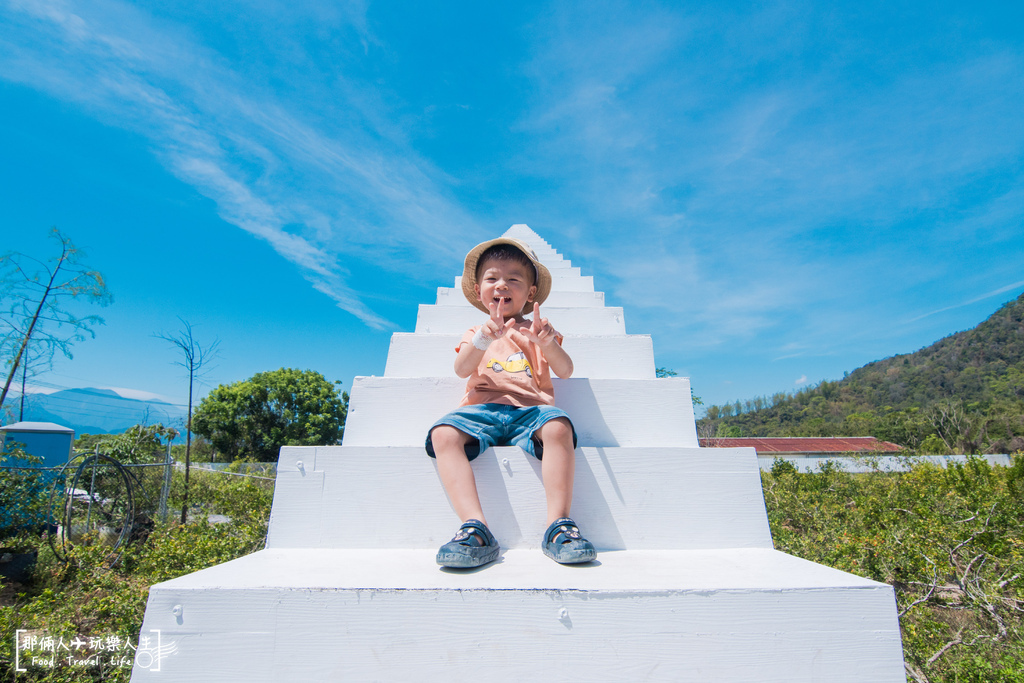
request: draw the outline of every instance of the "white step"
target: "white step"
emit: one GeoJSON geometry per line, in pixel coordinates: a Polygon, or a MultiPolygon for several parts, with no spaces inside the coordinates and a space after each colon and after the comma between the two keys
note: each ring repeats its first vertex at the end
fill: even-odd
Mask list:
{"type": "MultiPolygon", "coordinates": [[[[557,403],[571,415],[579,435],[572,515],[601,552],[596,562],[573,567],[555,565],[537,550],[547,517],[539,462],[513,447],[487,449],[472,464],[488,523],[505,549],[498,562],[463,572],[436,568],[434,554],[459,526],[422,444],[430,425],[462,399],[465,381],[432,374],[467,328],[482,322],[482,314],[442,287],[436,306],[420,306],[415,335],[395,335],[386,376],[355,379],[343,446],[282,449],[266,551],[152,587],[141,637],[156,637],[166,656],[144,665],[137,658],[132,680],[186,681],[485,680],[654,680],[728,683],[903,682],[905,678],[895,601],[891,587],[776,552],[772,547],[754,449],[698,449],[688,379],[598,378],[555,380],[557,403]]],[[[593,284],[526,225],[513,225],[506,234],[527,241],[554,272],[557,291],[543,308],[587,374],[653,372],[649,338],[626,337],[622,309],[594,306],[593,284]]]]}
{"type": "MultiPolygon", "coordinates": [[[[662,378],[643,380],[613,379],[553,379],[556,404],[568,413],[574,425],[580,446],[672,447],[698,447],[689,382],[688,378],[662,378]]],[[[422,446],[428,429],[441,417],[458,405],[465,393],[466,381],[458,378],[430,377],[424,378],[356,377],[353,384],[343,443],[347,446],[422,446]]]]}
{"type": "Polygon", "coordinates": [[[538,259],[548,268],[571,267],[571,261],[550,247],[540,247],[542,248],[533,250],[538,259]]]}
{"type": "MultiPolygon", "coordinates": [[[[542,312],[548,307],[568,308],[577,307],[603,307],[605,302],[605,296],[603,292],[552,291],[542,306],[542,312]]],[[[437,292],[436,304],[472,308],[460,288],[438,287],[437,292]]]]}
{"type": "MultiPolygon", "coordinates": [[[[541,305],[542,316],[548,318],[552,325],[563,335],[621,335],[626,333],[622,307],[586,308],[567,308],[541,305]]],[[[472,307],[427,305],[419,305],[415,333],[456,333],[460,335],[473,326],[481,324],[486,317],[481,311],[472,307]]]]}
{"type": "MultiPolygon", "coordinates": [[[[772,547],[754,449],[640,448],[577,448],[572,515],[586,535],[599,550],[643,549],[704,549],[772,547]]],[[[420,448],[336,447],[284,447],[281,452],[267,547],[374,548],[436,548],[450,538],[459,522],[447,504],[434,461],[420,448]]],[[[538,548],[546,523],[546,508],[539,462],[516,447],[489,448],[472,462],[489,527],[503,548],[538,548]]]]}
{"type": "Polygon", "coordinates": [[[602,553],[595,563],[573,567],[558,566],[536,550],[506,550],[498,562],[477,571],[458,572],[435,567],[433,550],[268,550],[151,587],[141,636],[158,637],[166,652],[156,672],[136,665],[132,681],[464,681],[591,680],[780,683],[901,683],[905,680],[899,631],[891,587],[766,549],[682,551],[658,550],[602,553]]]}
{"type": "Polygon", "coordinates": [[[515,224],[503,233],[503,236],[522,240],[531,246],[535,251],[544,248],[551,249],[549,243],[525,224],[515,224]]]}
{"type": "MultiPolygon", "coordinates": [[[[655,377],[655,367],[651,337],[647,335],[629,335],[625,336],[569,336],[564,339],[563,348],[568,352],[574,363],[574,376],[595,379],[613,378],[636,379],[651,379],[655,377]]],[[[386,377],[455,377],[454,362],[462,334],[419,334],[397,333],[392,335],[385,372],[386,377]]]]}

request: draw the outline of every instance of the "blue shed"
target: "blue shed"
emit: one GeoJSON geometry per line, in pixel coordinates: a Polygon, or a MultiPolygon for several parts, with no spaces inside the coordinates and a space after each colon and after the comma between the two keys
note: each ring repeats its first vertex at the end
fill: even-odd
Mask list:
{"type": "Polygon", "coordinates": [[[28,453],[42,458],[42,467],[60,467],[67,463],[71,455],[75,433],[73,429],[49,422],[20,422],[0,427],[3,437],[3,445],[5,452],[13,442],[24,444],[24,450],[28,453]]]}

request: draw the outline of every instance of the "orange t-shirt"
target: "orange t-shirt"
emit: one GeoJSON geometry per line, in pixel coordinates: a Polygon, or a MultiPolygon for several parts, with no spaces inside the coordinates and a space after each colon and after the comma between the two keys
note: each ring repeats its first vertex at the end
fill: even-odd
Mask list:
{"type": "MultiPolygon", "coordinates": [[[[468,380],[465,394],[459,406],[496,403],[520,407],[542,405],[554,405],[554,394],[549,365],[540,347],[525,337],[519,330],[530,327],[531,321],[527,320],[514,326],[507,334],[491,343],[478,366],[468,380]]],[[[472,345],[472,339],[481,326],[476,326],[469,329],[464,335],[457,350],[463,342],[472,345]]],[[[561,345],[562,339],[560,334],[555,341],[561,345]]]]}

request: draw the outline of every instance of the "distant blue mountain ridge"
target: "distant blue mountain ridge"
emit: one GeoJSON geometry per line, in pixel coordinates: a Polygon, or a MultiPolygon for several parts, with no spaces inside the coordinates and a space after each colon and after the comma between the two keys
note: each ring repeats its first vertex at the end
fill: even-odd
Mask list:
{"type": "MultiPolygon", "coordinates": [[[[53,422],[75,430],[76,437],[85,434],[120,433],[137,424],[162,424],[183,431],[187,415],[185,408],[157,400],[143,400],[124,397],[109,389],[89,388],[77,388],[58,391],[50,394],[25,394],[24,421],[53,422]]],[[[19,421],[20,395],[9,395],[4,404],[4,425],[19,421]]]]}

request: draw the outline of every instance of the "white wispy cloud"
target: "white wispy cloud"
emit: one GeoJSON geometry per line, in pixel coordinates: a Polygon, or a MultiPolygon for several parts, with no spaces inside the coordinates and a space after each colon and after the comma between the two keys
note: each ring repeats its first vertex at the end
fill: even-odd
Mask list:
{"type": "MultiPolygon", "coordinates": [[[[374,328],[390,327],[391,323],[364,302],[367,293],[352,284],[349,264],[362,262],[399,270],[406,264],[450,256],[447,245],[428,237],[441,225],[454,234],[467,233],[474,222],[432,177],[440,174],[399,140],[384,139],[355,103],[332,102],[332,106],[350,106],[351,125],[325,127],[311,122],[309,113],[295,108],[308,106],[316,114],[321,100],[339,96],[337,92],[312,91],[308,100],[281,102],[272,92],[231,69],[228,60],[195,39],[186,28],[152,18],[133,6],[118,2],[91,4],[60,0],[14,1],[4,11],[7,27],[0,38],[0,75],[81,107],[108,124],[136,131],[148,139],[156,155],[173,174],[216,202],[221,218],[270,244],[284,259],[295,265],[314,288],[374,328]]],[[[357,4],[342,18],[354,26],[363,52],[376,43],[357,4]]]]}
{"type": "Polygon", "coordinates": [[[990,291],[966,301],[953,305],[930,311],[909,320],[912,323],[937,314],[971,305],[992,297],[1012,291],[1014,291],[1024,287],[1024,280],[1022,280],[990,291]]]}
{"type": "Polygon", "coordinates": [[[375,4],[370,21],[363,4],[262,1],[251,5],[163,5],[151,12],[119,0],[15,0],[0,10],[0,77],[35,88],[105,122],[141,134],[167,169],[214,201],[222,218],[269,244],[316,288],[372,326],[386,326],[388,296],[365,284],[370,267],[407,280],[448,279],[483,215],[504,225],[525,221],[590,272],[611,303],[626,306],[629,331],[655,333],[658,350],[725,365],[742,356],[779,373],[773,381],[787,386],[798,371],[822,377],[821,364],[792,367],[788,358],[856,357],[864,361],[928,343],[950,331],[942,313],[985,299],[968,295],[1019,280],[1023,194],[1018,160],[1024,152],[1024,49],[1018,40],[977,27],[970,8],[937,13],[923,1],[895,10],[884,2],[824,10],[811,3],[771,2],[739,9],[598,3],[518,6],[500,18],[503,41],[486,39],[461,52],[437,47],[473,43],[443,32],[461,8],[426,9],[439,28],[428,41],[410,40],[408,10],[375,4]]]}
{"type": "MultiPolygon", "coordinates": [[[[518,125],[539,139],[527,162],[537,169],[566,169],[578,176],[568,189],[585,230],[574,230],[583,259],[606,273],[610,299],[629,305],[630,317],[661,328],[660,348],[695,350],[754,341],[768,353],[799,339],[808,355],[825,356],[855,337],[907,334],[907,323],[879,325],[878,320],[904,320],[911,304],[892,294],[925,288],[933,298],[948,295],[943,280],[971,277],[962,270],[963,252],[997,243],[1014,244],[1021,202],[1015,185],[988,198],[973,189],[982,174],[1009,167],[1024,148],[1024,134],[1014,111],[1024,103],[1024,59],[1019,51],[985,46],[952,55],[920,56],[921,44],[890,44],[886,36],[844,24],[845,19],[775,4],[750,14],[722,15],[721,9],[659,13],[608,5],[582,19],[571,9],[554,10],[533,45],[537,55],[530,72],[538,93],[518,125]],[[950,205],[954,199],[971,207],[965,215],[950,205]],[[874,76],[882,64],[893,65],[884,78],[874,76]]],[[[992,265],[1005,275],[1013,266],[998,261],[992,265]]],[[[924,32],[945,30],[941,24],[918,29],[924,32]]]]}

